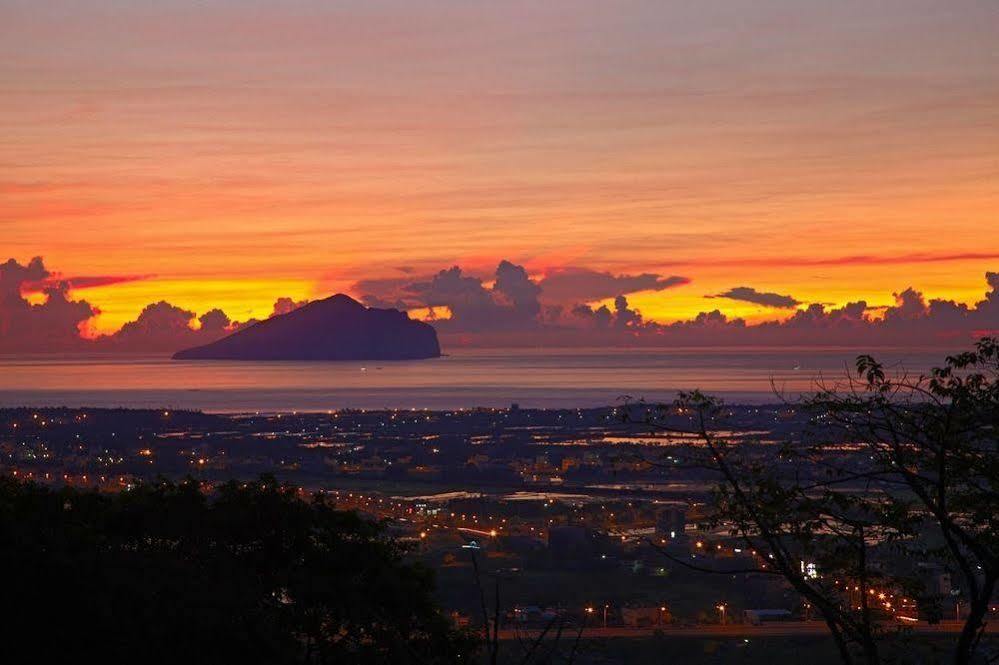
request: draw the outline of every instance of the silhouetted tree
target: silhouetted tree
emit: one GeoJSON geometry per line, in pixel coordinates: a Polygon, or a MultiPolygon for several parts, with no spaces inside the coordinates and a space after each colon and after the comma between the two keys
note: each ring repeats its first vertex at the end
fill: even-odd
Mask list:
{"type": "Polygon", "coordinates": [[[104,662],[182,663],[466,663],[474,652],[475,638],[454,629],[432,601],[432,571],[404,560],[405,550],[377,525],[350,512],[339,511],[321,495],[306,501],[268,477],[251,483],[230,482],[207,496],[193,481],[152,483],[118,494],[48,488],[0,478],[0,562],[8,608],[15,610],[2,623],[2,645],[9,662],[81,662],[99,658],[104,662]]]}
{"type": "MultiPolygon", "coordinates": [[[[562,614],[557,614],[533,635],[522,635],[517,631],[516,642],[520,653],[505,655],[504,661],[521,665],[548,665],[556,662],[566,665],[573,665],[585,627],[585,617],[574,626],[562,614]],[[572,635],[566,649],[562,648],[564,635],[572,635]]],[[[476,552],[477,547],[468,548],[476,590],[479,598],[482,626],[482,639],[485,655],[484,662],[493,665],[500,663],[502,639],[500,633],[502,619],[501,592],[499,578],[493,575],[492,607],[490,611],[483,579],[483,573],[476,552]]]]}
{"type": "MultiPolygon", "coordinates": [[[[745,571],[780,575],[825,618],[844,662],[881,663],[912,643],[895,620],[890,592],[914,598],[925,618],[938,619],[944,599],[927,587],[918,566],[935,565],[953,575],[969,609],[953,651],[953,663],[970,664],[984,635],[984,620],[999,577],[999,341],[986,337],[972,351],[949,357],[926,377],[891,372],[869,355],[857,357],[856,372],[841,383],[821,387],[815,394],[792,406],[807,410],[811,425],[800,435],[773,447],[747,445],[725,434],[725,409],[719,401],[697,392],[681,394],[673,404],[629,410],[629,415],[660,431],[697,439],[693,459],[717,478],[715,525],[724,525],[758,556],[756,564],[745,571]]],[[[676,562],[696,569],[701,566],[670,554],[676,562]]]]}

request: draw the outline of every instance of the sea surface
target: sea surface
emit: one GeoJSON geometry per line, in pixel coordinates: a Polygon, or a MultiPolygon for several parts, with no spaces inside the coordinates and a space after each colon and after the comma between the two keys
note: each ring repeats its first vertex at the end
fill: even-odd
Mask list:
{"type": "MultiPolygon", "coordinates": [[[[625,397],[654,401],[673,400],[678,390],[700,389],[734,403],[777,402],[775,390],[792,399],[825,383],[842,382],[857,353],[851,349],[700,348],[696,349],[517,349],[459,350],[439,359],[385,362],[295,362],[175,361],[166,357],[104,356],[74,357],[40,356],[0,357],[0,406],[71,406],[196,409],[220,413],[334,410],[348,408],[417,408],[446,409],[508,406],[515,402],[524,407],[589,407],[615,404],[625,397]]],[[[875,354],[889,365],[916,375],[943,361],[944,351],[886,349],[875,354]]]]}

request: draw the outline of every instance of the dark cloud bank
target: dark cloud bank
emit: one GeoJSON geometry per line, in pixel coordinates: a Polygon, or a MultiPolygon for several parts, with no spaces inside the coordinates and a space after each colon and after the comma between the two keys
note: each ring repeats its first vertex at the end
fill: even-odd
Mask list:
{"type": "MultiPolygon", "coordinates": [[[[896,294],[896,305],[878,311],[861,300],[835,309],[817,303],[797,310],[788,320],[751,325],[715,310],[701,313],[692,319],[669,324],[650,322],[628,304],[626,293],[680,287],[690,282],[684,277],[652,274],[618,275],[581,268],[562,268],[534,281],[523,267],[503,260],[489,278],[469,275],[456,266],[423,278],[411,275],[395,279],[357,281],[352,290],[370,307],[425,308],[442,314],[434,323],[445,346],[576,346],[839,345],[861,347],[893,345],[961,345],[977,336],[999,333],[999,273],[987,272],[984,298],[971,307],[948,300],[927,300],[911,287],[896,294]],[[594,307],[585,303],[614,297],[613,306],[594,307]]],[[[0,353],[68,352],[72,351],[169,352],[210,342],[254,322],[233,322],[218,308],[199,315],[162,301],[150,305],[118,332],[92,340],[81,337],[90,319],[100,312],[85,300],[71,300],[72,280],[60,280],[46,269],[40,257],[23,265],[12,259],[0,265],[0,353]],[[31,286],[42,289],[46,299],[43,304],[31,304],[22,294],[31,286]]],[[[758,291],[742,285],[713,296],[746,301],[773,308],[792,308],[802,304],[792,296],[758,291]]],[[[305,303],[279,298],[272,315],[286,313],[305,303]]]]}
{"type": "MultiPolygon", "coordinates": [[[[200,315],[163,301],[147,305],[134,321],[128,322],[116,333],[92,339],[82,337],[90,319],[100,311],[85,300],[70,300],[71,288],[95,285],[94,278],[79,278],[59,279],[48,270],[39,256],[25,266],[12,259],[0,265],[0,353],[93,352],[173,352],[181,348],[208,343],[249,325],[255,321],[233,322],[221,309],[213,309],[200,315]],[[41,304],[32,304],[22,295],[28,289],[41,291],[47,300],[41,304]]],[[[272,315],[286,313],[305,303],[280,297],[275,304],[272,315]]],[[[129,281],[134,278],[101,277],[101,284],[129,281]]]]}
{"type": "MultiPolygon", "coordinates": [[[[369,305],[380,306],[448,308],[452,318],[435,322],[446,344],[567,346],[600,345],[694,346],[715,345],[847,345],[851,346],[920,345],[958,345],[983,334],[999,332],[999,273],[987,273],[984,299],[970,307],[947,300],[926,300],[922,294],[910,288],[895,294],[896,304],[886,309],[871,308],[862,300],[835,309],[816,303],[796,311],[788,320],[749,325],[743,319],[727,317],[718,310],[704,312],[689,320],[664,325],[647,319],[629,305],[625,294],[640,290],[662,290],[690,283],[685,277],[653,275],[613,275],[580,268],[563,269],[534,283],[520,267],[503,260],[498,267],[493,281],[467,275],[458,267],[449,268],[426,280],[400,279],[358,283],[355,288],[369,305]],[[594,307],[579,302],[614,298],[614,305],[594,307]]],[[[792,296],[759,291],[742,285],[712,297],[740,300],[778,309],[791,309],[803,304],[792,296]]]]}

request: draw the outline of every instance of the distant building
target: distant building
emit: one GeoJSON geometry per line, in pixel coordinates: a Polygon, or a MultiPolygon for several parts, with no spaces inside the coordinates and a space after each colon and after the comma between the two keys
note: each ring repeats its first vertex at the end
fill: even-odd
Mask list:
{"type": "Polygon", "coordinates": [[[620,612],[623,625],[630,627],[647,627],[669,623],[671,617],[667,608],[663,606],[634,606],[630,607],[622,607],[620,612]]]}
{"type": "Polygon", "coordinates": [[[508,616],[516,623],[549,623],[564,613],[564,610],[559,608],[547,607],[543,609],[539,606],[535,605],[519,606],[514,607],[508,616]]]}
{"type": "Polygon", "coordinates": [[[952,591],[952,583],[950,574],[945,567],[939,565],[920,562],[917,566],[919,577],[923,584],[926,594],[930,596],[945,597],[950,595],[952,591]]]}
{"type": "Polygon", "coordinates": [[[579,458],[567,456],[562,458],[561,465],[561,471],[566,472],[572,469],[580,467],[580,462],[579,458]]]}
{"type": "Polygon", "coordinates": [[[675,539],[684,537],[686,522],[686,511],[683,507],[673,506],[666,509],[659,514],[656,524],[656,537],[661,540],[666,539],[675,539]]]}
{"type": "Polygon", "coordinates": [[[488,465],[491,460],[488,455],[479,453],[469,457],[466,463],[467,466],[475,467],[480,469],[488,465]]]}
{"type": "Polygon", "coordinates": [[[792,613],[786,609],[753,609],[744,611],[744,618],[747,623],[754,625],[759,625],[763,623],[785,621],[792,619],[792,613]]]}

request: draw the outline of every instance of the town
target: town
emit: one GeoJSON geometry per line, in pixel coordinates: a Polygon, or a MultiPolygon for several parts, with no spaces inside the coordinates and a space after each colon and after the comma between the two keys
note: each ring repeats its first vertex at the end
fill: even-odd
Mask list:
{"type": "MultiPolygon", "coordinates": [[[[8,409],[0,411],[0,472],[24,481],[116,492],[163,477],[199,483],[206,492],[229,479],[251,480],[264,476],[294,486],[304,498],[317,493],[332,497],[337,506],[384,522],[392,535],[411,545],[411,555],[436,571],[440,601],[459,625],[483,624],[480,589],[485,579],[502,594],[499,623],[506,637],[562,621],[597,635],[648,635],[663,631],[745,631],[779,622],[784,630],[823,633],[825,625],[781,576],[767,573],[768,558],[712,519],[714,479],[709,472],[690,462],[701,443],[697,436],[662,432],[645,424],[643,405],[624,404],[596,410],[472,409],[441,412],[414,410],[218,415],[172,410],[8,409]]],[[[810,421],[801,410],[785,405],[724,407],[728,428],[715,434],[775,463],[779,441],[796,436],[810,421]]],[[[928,627],[915,601],[899,588],[868,588],[879,609],[896,624],[928,627]]],[[[939,626],[960,618],[962,609],[945,570],[928,565],[919,574],[936,595],[954,600],[939,626]]],[[[834,580],[851,604],[851,580],[834,580]]],[[[800,562],[809,575],[822,575],[814,562],[800,562]]],[[[849,459],[851,448],[845,441],[838,453],[849,459]]]]}

